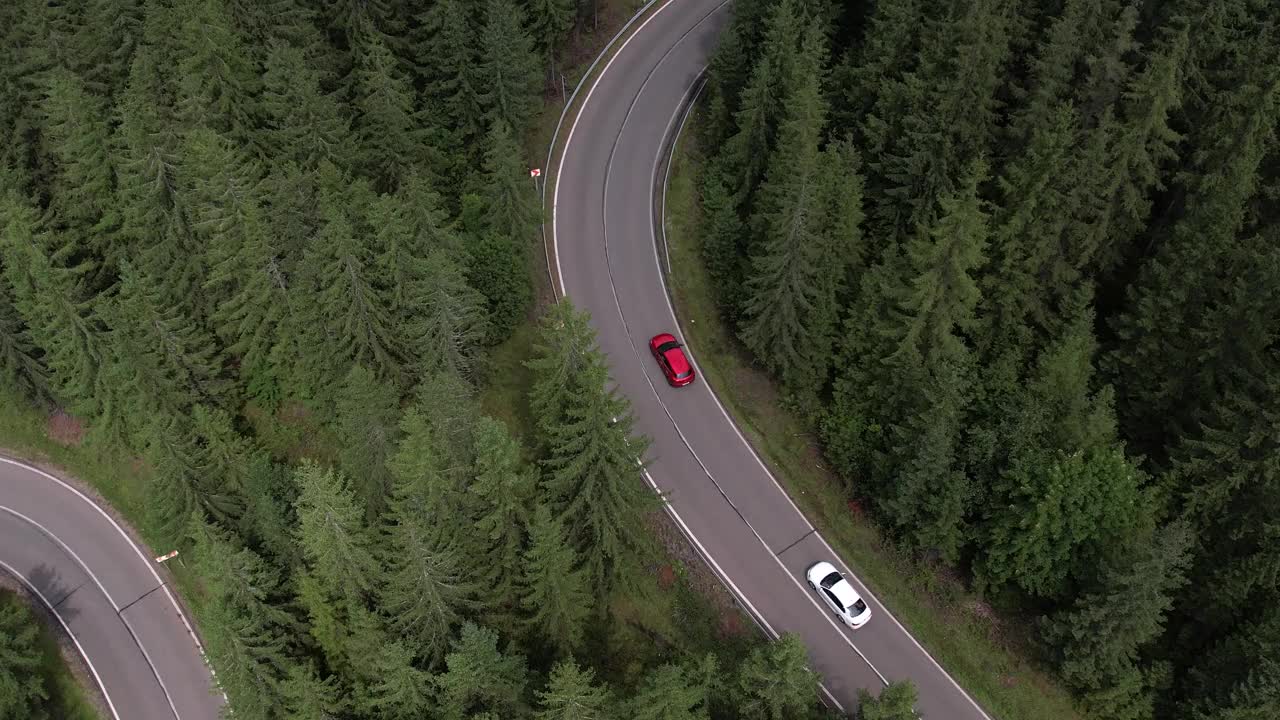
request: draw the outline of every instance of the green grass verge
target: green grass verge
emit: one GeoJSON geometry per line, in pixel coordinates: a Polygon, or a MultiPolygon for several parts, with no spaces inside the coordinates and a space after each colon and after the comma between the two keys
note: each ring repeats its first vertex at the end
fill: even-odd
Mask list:
{"type": "Polygon", "coordinates": [[[1035,660],[1027,641],[1027,623],[1019,619],[997,618],[990,608],[966,591],[959,580],[901,554],[888,544],[871,522],[850,509],[839,482],[826,468],[810,426],[782,408],[776,387],[751,361],[719,316],[701,255],[696,177],[703,159],[696,145],[696,114],[676,149],[667,197],[667,238],[673,271],[669,281],[683,330],[698,356],[700,369],[745,434],[804,513],[877,596],[964,688],[996,719],[1080,720],[1071,697],[1035,660]]]}
{"type": "MultiPolygon", "coordinates": [[[[38,643],[41,654],[41,663],[36,674],[42,680],[49,698],[46,708],[49,717],[59,720],[101,720],[101,716],[89,699],[88,693],[64,661],[53,630],[41,623],[38,643]]],[[[27,605],[26,601],[8,589],[0,588],[0,606],[11,605],[27,605]]],[[[43,613],[39,610],[31,609],[32,616],[43,613]]]]}

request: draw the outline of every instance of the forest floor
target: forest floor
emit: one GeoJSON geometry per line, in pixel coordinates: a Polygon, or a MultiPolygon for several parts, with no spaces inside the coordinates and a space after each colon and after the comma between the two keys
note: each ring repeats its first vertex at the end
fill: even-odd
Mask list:
{"type": "Polygon", "coordinates": [[[719,316],[702,259],[696,181],[703,157],[696,143],[697,110],[676,148],[667,196],[666,223],[672,273],[668,280],[682,330],[696,352],[701,372],[735,419],[740,428],[797,504],[861,579],[963,687],[967,689],[996,719],[1080,720],[1071,697],[1039,661],[1033,643],[1031,619],[1009,617],[966,590],[963,579],[950,570],[913,559],[894,549],[856,503],[849,501],[840,480],[826,468],[814,431],[803,419],[784,409],[777,387],[762,369],[754,366],[746,351],[719,316]]]}
{"type": "Polygon", "coordinates": [[[110,716],[106,703],[89,670],[70,638],[50,614],[47,608],[16,579],[0,570],[0,606],[11,604],[22,604],[43,621],[38,643],[41,651],[41,663],[38,673],[51,699],[46,707],[49,717],[59,720],[101,720],[110,716]]]}

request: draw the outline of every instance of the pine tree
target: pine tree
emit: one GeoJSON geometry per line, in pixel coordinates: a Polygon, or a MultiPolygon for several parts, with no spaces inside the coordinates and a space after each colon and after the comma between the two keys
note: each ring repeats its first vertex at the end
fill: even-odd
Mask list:
{"type": "Polygon", "coordinates": [[[581,668],[572,658],[557,663],[551,671],[546,690],[536,692],[540,709],[535,716],[539,720],[607,720],[614,717],[610,711],[612,703],[608,689],[595,684],[595,672],[589,668],[581,668]]]}
{"type": "Polygon", "coordinates": [[[223,375],[222,360],[217,342],[177,308],[168,304],[150,275],[127,263],[122,266],[119,293],[102,312],[113,326],[113,346],[119,375],[135,407],[142,410],[152,407],[171,413],[185,412],[194,403],[224,404],[231,400],[229,384],[223,375]]]}
{"type": "Polygon", "coordinates": [[[223,3],[215,0],[181,0],[175,9],[180,26],[177,37],[178,45],[179,110],[182,123],[189,128],[205,125],[234,138],[238,143],[256,150],[256,96],[259,90],[258,73],[241,37],[234,27],[223,3]]]}
{"type": "MultiPolygon", "coordinates": [[[[325,222],[305,252],[302,282],[296,285],[296,302],[305,308],[307,315],[299,321],[316,320],[301,329],[308,332],[302,349],[331,364],[348,362],[364,364],[381,378],[399,380],[402,372],[399,356],[398,338],[384,293],[376,279],[376,257],[371,239],[358,235],[350,219],[338,209],[325,209],[325,222]]],[[[321,388],[333,378],[325,376],[330,372],[322,364],[317,370],[319,375],[309,379],[315,389],[321,388]]],[[[347,366],[339,365],[344,374],[347,366]]]]}
{"type": "Polygon", "coordinates": [[[362,43],[356,50],[355,79],[352,104],[358,112],[355,130],[358,148],[357,165],[381,192],[394,190],[411,169],[426,159],[415,114],[413,88],[401,72],[394,54],[375,33],[361,33],[362,43]]]}
{"type": "Polygon", "coordinates": [[[649,671],[635,695],[630,699],[628,716],[637,720],[701,720],[708,717],[708,687],[710,678],[715,671],[713,655],[699,668],[690,668],[669,662],[649,671]]]}
{"type": "Polygon", "coordinates": [[[232,527],[243,511],[246,499],[232,478],[226,477],[208,458],[203,440],[196,425],[190,418],[180,414],[156,414],[140,433],[151,472],[148,494],[152,499],[146,506],[151,525],[170,542],[184,537],[193,516],[200,515],[227,527],[232,527]]]}
{"type": "Polygon", "coordinates": [[[480,417],[473,431],[475,462],[467,489],[476,512],[474,526],[478,548],[489,571],[485,586],[493,599],[504,603],[514,598],[513,568],[518,568],[524,537],[524,530],[529,524],[536,491],[536,475],[525,465],[521,455],[522,449],[503,423],[488,417],[480,417]]]}
{"type": "Polygon", "coordinates": [[[48,371],[41,360],[24,320],[17,308],[10,284],[0,265],[0,386],[12,391],[19,396],[34,400],[48,400],[50,395],[48,371]]]}
{"type": "Polygon", "coordinates": [[[917,700],[917,692],[910,680],[891,683],[879,692],[879,696],[873,696],[865,690],[859,690],[859,702],[858,717],[862,720],[915,720],[918,716],[914,707],[917,700]]]}
{"type": "Polygon", "coordinates": [[[418,285],[422,290],[418,300],[421,306],[413,318],[406,323],[405,328],[408,339],[414,349],[417,363],[422,370],[432,369],[452,373],[467,379],[473,379],[485,360],[481,352],[484,345],[495,338],[485,297],[468,283],[463,269],[443,250],[431,250],[422,263],[422,278],[418,285]]]}
{"type": "Polygon", "coordinates": [[[80,241],[112,265],[120,260],[125,251],[115,233],[119,222],[112,199],[115,193],[115,172],[110,154],[109,126],[104,119],[105,109],[97,98],[87,91],[79,77],[64,69],[56,69],[46,77],[44,98],[40,106],[44,116],[42,132],[46,150],[57,163],[57,171],[49,189],[52,210],[69,232],[82,237],[80,241]]]}
{"type": "MultiPolygon", "coordinates": [[[[345,477],[331,469],[325,469],[311,461],[305,461],[293,475],[300,490],[295,504],[298,522],[296,536],[306,561],[308,575],[313,578],[319,590],[353,607],[358,606],[372,591],[380,577],[360,508],[348,487],[345,477]]],[[[314,611],[314,605],[307,609],[314,611]]]]}
{"type": "Polygon", "coordinates": [[[741,335],[745,343],[775,371],[781,373],[784,385],[805,395],[813,395],[827,375],[832,338],[838,318],[838,297],[845,279],[840,266],[849,261],[849,240],[857,240],[856,218],[852,228],[840,227],[841,237],[836,237],[835,214],[859,199],[833,196],[837,193],[861,194],[856,175],[848,182],[853,169],[832,166],[850,160],[851,149],[825,156],[817,150],[824,121],[824,104],[820,91],[820,63],[825,52],[819,26],[808,30],[800,58],[796,60],[798,84],[788,98],[788,118],[782,125],[778,147],[771,159],[767,180],[758,193],[753,224],[761,232],[747,285],[748,296],[742,306],[743,315],[741,335]],[[845,180],[824,191],[833,177],[845,180]]]}
{"type": "Polygon", "coordinates": [[[499,717],[511,717],[523,711],[527,669],[523,655],[505,653],[498,648],[498,636],[495,631],[467,622],[446,658],[447,670],[436,677],[439,707],[445,720],[460,720],[487,711],[499,717]]]}
{"type": "Polygon", "coordinates": [[[457,0],[441,0],[432,4],[419,18],[420,36],[416,42],[415,56],[424,60],[417,68],[419,75],[424,76],[424,102],[432,116],[439,116],[437,126],[448,129],[445,158],[451,164],[445,173],[453,182],[459,182],[469,173],[485,127],[485,112],[480,96],[480,89],[485,83],[480,66],[478,31],[467,4],[457,0]]]}
{"type": "Polygon", "coordinates": [[[142,36],[145,4],[139,0],[89,0],[82,5],[82,17],[75,35],[76,54],[81,58],[77,72],[84,78],[86,87],[98,96],[109,99],[116,96],[128,75],[129,63],[142,36]]]}
{"type": "Polygon", "coordinates": [[[736,681],[737,705],[739,716],[748,720],[783,720],[806,717],[816,705],[815,688],[819,682],[815,672],[809,669],[806,649],[798,636],[789,633],[766,645],[755,648],[738,669],[736,681]]]}
{"type": "Polygon", "coordinates": [[[563,524],[553,516],[546,506],[539,506],[533,515],[530,530],[529,548],[525,552],[521,562],[507,567],[522,567],[521,585],[522,597],[521,604],[530,615],[528,622],[543,640],[564,656],[581,646],[587,619],[593,608],[586,575],[577,565],[576,553],[566,543],[563,524]]]}
{"type": "Polygon", "coordinates": [[[57,242],[40,225],[34,210],[11,193],[0,198],[0,214],[6,276],[14,291],[14,304],[28,327],[32,342],[43,351],[42,359],[50,373],[51,385],[59,399],[79,414],[92,415],[108,410],[115,394],[107,376],[111,362],[109,338],[84,283],[84,277],[91,269],[84,264],[65,266],[56,263],[47,248],[57,242]]]}
{"type": "Polygon", "coordinates": [[[380,717],[405,718],[425,716],[433,705],[431,676],[412,665],[412,654],[400,641],[388,641],[377,648],[372,657],[372,666],[375,671],[372,682],[361,692],[363,704],[380,717]]]}
{"type": "Polygon", "coordinates": [[[575,0],[534,0],[530,5],[530,14],[529,31],[535,44],[541,48],[547,60],[547,68],[554,73],[556,56],[569,30],[573,27],[576,13],[575,0]]]}
{"type": "Polygon", "coordinates": [[[475,86],[479,105],[491,127],[500,121],[517,132],[531,126],[539,101],[540,78],[539,63],[530,37],[524,26],[525,16],[522,5],[510,0],[486,0],[484,22],[479,38],[480,54],[475,86]]]}
{"type": "Polygon", "coordinates": [[[304,50],[282,41],[273,41],[266,56],[261,106],[266,128],[262,142],[270,157],[277,160],[293,160],[302,168],[315,169],[324,159],[343,169],[350,168],[353,150],[350,143],[350,122],[343,117],[338,103],[321,89],[321,73],[309,62],[304,50]]]}
{"type": "Polygon", "coordinates": [[[750,205],[746,201],[764,175],[766,159],[771,156],[779,124],[785,115],[783,93],[790,89],[796,77],[793,62],[800,33],[800,22],[796,6],[797,0],[782,0],[774,5],[765,23],[765,36],[761,51],[752,68],[748,81],[741,93],[739,106],[734,113],[735,132],[726,140],[722,150],[728,186],[740,207],[750,205]]]}
{"type": "Polygon", "coordinates": [[[369,521],[380,516],[390,489],[391,477],[388,462],[398,444],[399,398],[395,388],[379,381],[369,370],[358,364],[352,366],[336,396],[334,429],[338,439],[340,463],[347,475],[355,481],[355,490],[369,521]]]}
{"type": "Polygon", "coordinates": [[[40,644],[40,625],[34,616],[18,598],[7,593],[0,595],[0,718],[29,718],[33,720],[43,720],[48,717],[47,704],[50,698],[49,689],[45,687],[44,674],[41,670],[45,660],[40,644]]]}
{"type": "Polygon", "coordinates": [[[1059,668],[1065,680],[1084,695],[1085,703],[1100,718],[1137,718],[1150,716],[1151,697],[1137,666],[1138,652],[1159,636],[1174,593],[1183,583],[1191,533],[1186,523],[1175,522],[1158,531],[1150,541],[1132,548],[1128,558],[1105,569],[1097,590],[1080,596],[1071,609],[1055,614],[1044,621],[1045,638],[1053,647],[1060,648],[1059,668]]]}
{"type": "Polygon", "coordinates": [[[198,570],[208,583],[205,589],[206,602],[203,612],[206,648],[218,670],[217,683],[234,705],[238,716],[267,719],[276,717],[275,710],[282,701],[281,682],[294,664],[287,654],[287,635],[293,628],[292,618],[277,606],[282,597],[274,571],[258,556],[248,549],[237,548],[229,534],[196,519],[192,524],[198,570]]]}
{"type": "Polygon", "coordinates": [[[577,313],[567,301],[560,301],[544,319],[539,343],[534,346],[535,357],[526,363],[535,374],[530,396],[548,451],[543,463],[547,473],[544,485],[546,497],[560,520],[572,519],[575,532],[571,540],[591,574],[593,585],[603,591],[634,580],[636,566],[651,550],[651,537],[644,525],[645,514],[657,508],[659,501],[644,484],[638,459],[644,455],[646,441],[630,437],[633,423],[627,401],[608,388],[608,369],[584,316],[577,313]]]}
{"type": "Polygon", "coordinates": [[[431,448],[431,442],[425,437],[419,412],[412,408],[406,415],[402,425],[405,435],[394,463],[395,481],[383,531],[385,552],[383,560],[387,579],[380,591],[379,605],[389,616],[389,628],[405,640],[411,652],[433,664],[444,656],[455,628],[462,619],[462,613],[474,603],[478,588],[464,563],[463,522],[459,509],[442,490],[443,458],[431,448]]]}
{"type": "Polygon", "coordinates": [[[487,202],[489,229],[514,240],[526,241],[539,222],[539,208],[522,158],[523,154],[512,133],[512,126],[501,120],[495,120],[491,125],[485,145],[484,176],[484,197],[487,202]]]}
{"type": "Polygon", "coordinates": [[[336,687],[333,676],[320,680],[313,668],[302,664],[297,664],[290,668],[289,675],[282,684],[281,688],[284,699],[281,711],[281,720],[336,720],[340,719],[345,704],[336,687]]]}

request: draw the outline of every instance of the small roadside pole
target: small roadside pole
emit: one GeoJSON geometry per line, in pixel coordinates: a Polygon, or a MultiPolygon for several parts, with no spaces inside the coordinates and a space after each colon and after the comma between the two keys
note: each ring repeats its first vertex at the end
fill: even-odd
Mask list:
{"type": "Polygon", "coordinates": [[[157,556],[154,560],[158,563],[163,563],[175,557],[179,554],[178,550],[174,550],[169,553],[161,556],[157,556]]]}
{"type": "Polygon", "coordinates": [[[529,174],[534,183],[535,189],[536,192],[538,185],[538,179],[540,176],[541,172],[539,168],[532,168],[529,170],[529,174]]]}

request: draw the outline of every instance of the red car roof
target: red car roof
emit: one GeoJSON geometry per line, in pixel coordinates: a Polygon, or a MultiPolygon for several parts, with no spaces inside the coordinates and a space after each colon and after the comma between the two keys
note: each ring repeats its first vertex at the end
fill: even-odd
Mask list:
{"type": "Polygon", "coordinates": [[[682,349],[678,347],[666,351],[665,355],[672,370],[678,376],[684,376],[689,372],[690,366],[682,349]]]}

